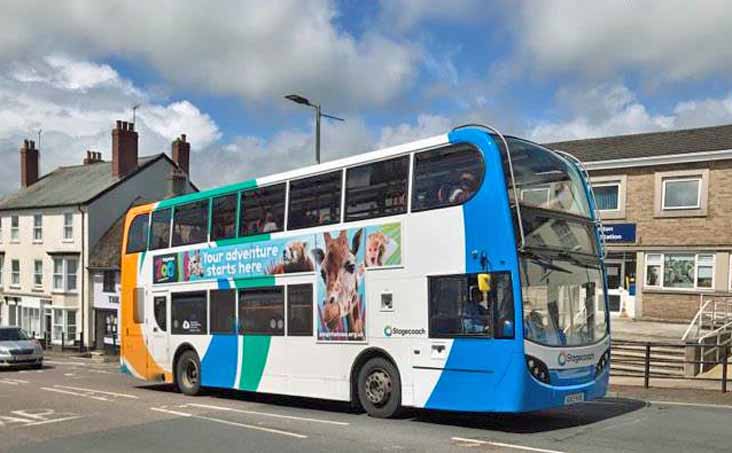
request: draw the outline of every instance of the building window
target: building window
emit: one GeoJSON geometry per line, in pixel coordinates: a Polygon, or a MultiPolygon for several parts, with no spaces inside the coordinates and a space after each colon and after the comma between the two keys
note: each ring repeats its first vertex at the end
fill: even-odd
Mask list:
{"type": "Polygon", "coordinates": [[[681,253],[647,253],[646,258],[646,271],[645,286],[651,288],[676,289],[712,289],[714,285],[714,275],[715,255],[707,253],[681,253]]]}
{"type": "Polygon", "coordinates": [[[4,254],[0,254],[0,287],[4,286],[3,285],[4,264],[4,254]]]}
{"type": "Polygon", "coordinates": [[[67,258],[55,257],[53,260],[53,290],[59,292],[75,292],[77,288],[78,259],[71,257],[67,258]]]}
{"type": "Polygon", "coordinates": [[[19,241],[19,217],[16,215],[12,216],[11,217],[11,241],[19,241]]]}
{"type": "Polygon", "coordinates": [[[64,215],[63,236],[63,240],[68,241],[73,240],[73,213],[65,213],[64,215]]]}
{"type": "Polygon", "coordinates": [[[2,231],[2,227],[4,222],[2,217],[0,217],[0,243],[2,243],[3,239],[2,231]]]}
{"type": "Polygon", "coordinates": [[[348,169],[346,179],[346,209],[345,222],[402,214],[407,211],[407,200],[409,165],[409,156],[376,162],[348,169]]]}
{"type": "Polygon", "coordinates": [[[332,224],[340,222],[342,183],[342,170],[290,182],[290,189],[288,219],[288,229],[297,229],[332,224]]]}
{"type": "Polygon", "coordinates": [[[103,272],[103,292],[110,293],[116,293],[116,272],[107,270],[103,272]]]}
{"type": "Polygon", "coordinates": [[[20,286],[20,264],[19,260],[11,260],[11,286],[16,288],[20,286]]]}
{"type": "Polygon", "coordinates": [[[620,185],[617,183],[601,184],[592,186],[598,210],[603,211],[615,211],[619,210],[619,201],[620,185]]]}
{"type": "Polygon", "coordinates": [[[698,209],[701,205],[701,177],[695,177],[691,178],[671,178],[663,180],[663,198],[662,205],[664,210],[687,209],[698,209]]]}
{"type": "Polygon", "coordinates": [[[43,238],[43,218],[41,214],[35,214],[33,217],[33,242],[41,242],[43,238]]]}
{"type": "Polygon", "coordinates": [[[43,262],[40,260],[34,260],[34,266],[33,283],[35,288],[41,288],[43,284],[43,262]]]}

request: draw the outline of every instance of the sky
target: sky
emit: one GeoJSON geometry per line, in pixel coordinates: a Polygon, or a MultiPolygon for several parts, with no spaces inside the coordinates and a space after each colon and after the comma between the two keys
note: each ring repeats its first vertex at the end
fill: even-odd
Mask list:
{"type": "Polygon", "coordinates": [[[105,159],[111,159],[111,131],[116,120],[131,120],[131,106],[139,104],[136,119],[141,156],[170,151],[170,142],[184,132],[192,145],[191,179],[203,189],[312,164],[314,160],[314,123],[312,110],[285,100],[283,95],[297,93],[323,105],[324,111],[345,118],[344,123],[324,120],[322,127],[322,159],[329,160],[443,133],[458,125],[477,122],[492,125],[508,133],[541,142],[707,126],[732,123],[732,48],[729,44],[732,14],[728,0],[616,0],[603,2],[524,0],[452,0],[448,2],[420,0],[278,0],[266,3],[252,0],[127,2],[122,0],[45,2],[5,0],[0,18],[0,163],[0,195],[19,188],[19,148],[24,138],[41,140],[41,174],[60,166],[80,164],[88,149],[100,151],[105,159]]]}

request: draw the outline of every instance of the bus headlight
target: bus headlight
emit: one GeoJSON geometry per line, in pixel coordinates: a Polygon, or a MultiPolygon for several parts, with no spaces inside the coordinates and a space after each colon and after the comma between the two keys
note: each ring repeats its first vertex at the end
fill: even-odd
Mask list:
{"type": "Polygon", "coordinates": [[[598,376],[609,366],[610,362],[610,349],[607,349],[602,355],[600,359],[596,365],[595,374],[595,376],[598,376]]]}
{"type": "Polygon", "coordinates": [[[525,355],[526,363],[529,373],[536,379],[544,383],[549,384],[550,378],[549,372],[548,368],[545,363],[538,359],[529,355],[525,355]]]}

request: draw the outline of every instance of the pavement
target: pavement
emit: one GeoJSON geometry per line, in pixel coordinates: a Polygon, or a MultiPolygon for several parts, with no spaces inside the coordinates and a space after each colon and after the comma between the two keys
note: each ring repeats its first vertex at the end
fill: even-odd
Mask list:
{"type": "Polygon", "coordinates": [[[680,343],[685,332],[689,324],[635,320],[617,317],[619,318],[612,318],[610,323],[611,327],[611,335],[613,339],[618,340],[651,341],[680,343]]]}
{"type": "Polygon", "coordinates": [[[669,389],[645,389],[635,386],[612,386],[608,398],[556,409],[525,414],[473,414],[421,411],[410,411],[397,420],[379,420],[351,411],[347,404],[298,398],[288,398],[229,391],[209,391],[198,397],[185,397],[166,385],[151,385],[119,373],[115,363],[99,363],[79,358],[52,356],[43,370],[0,371],[0,452],[106,452],[246,452],[385,451],[488,452],[503,451],[566,452],[728,451],[732,438],[728,420],[732,415],[732,394],[708,391],[669,389]]]}

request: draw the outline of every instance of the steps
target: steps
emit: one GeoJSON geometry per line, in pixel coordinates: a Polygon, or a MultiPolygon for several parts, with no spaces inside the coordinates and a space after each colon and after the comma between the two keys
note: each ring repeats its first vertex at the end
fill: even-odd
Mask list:
{"type": "MultiPolygon", "coordinates": [[[[619,343],[613,342],[611,349],[612,350],[611,363],[611,373],[623,374],[624,375],[643,376],[645,372],[645,357],[646,353],[644,344],[619,343]]],[[[681,343],[678,347],[670,346],[660,346],[652,345],[650,359],[650,371],[651,375],[683,378],[685,375],[685,350],[681,343]]]]}

